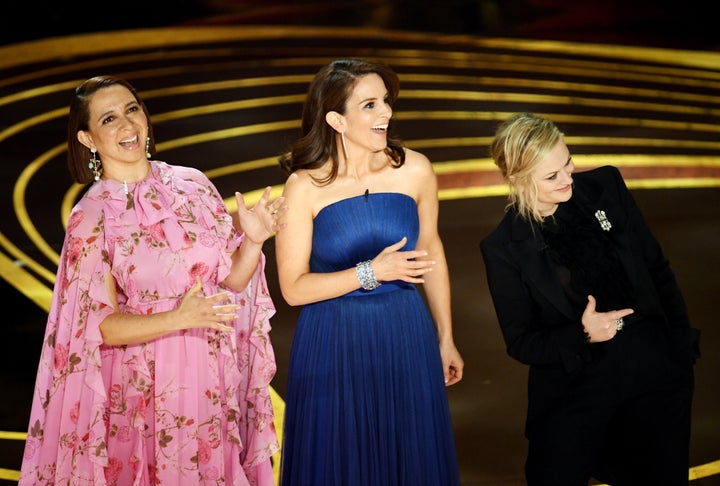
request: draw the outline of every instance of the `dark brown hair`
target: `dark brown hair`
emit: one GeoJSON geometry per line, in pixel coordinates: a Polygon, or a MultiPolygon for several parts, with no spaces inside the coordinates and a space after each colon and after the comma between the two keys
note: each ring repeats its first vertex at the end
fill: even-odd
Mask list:
{"type": "MultiPolygon", "coordinates": [[[[315,169],[323,166],[328,160],[332,160],[332,167],[327,176],[316,180],[319,184],[329,184],[337,177],[338,167],[338,149],[335,139],[335,130],[326,122],[325,117],[328,112],[335,111],[341,114],[346,113],[346,104],[357,82],[363,77],[370,74],[376,74],[381,77],[388,92],[388,102],[391,106],[396,101],[399,90],[399,80],[397,75],[389,66],[364,60],[354,59],[345,59],[334,61],[323,67],[316,75],[310,85],[303,108],[302,117],[301,137],[293,143],[291,150],[281,155],[279,159],[280,167],[289,174],[299,169],[315,169]]],[[[395,167],[403,166],[405,159],[405,152],[400,140],[392,136],[388,133],[386,152],[395,167]]]]}
{"type": "Polygon", "coordinates": [[[149,149],[150,153],[155,153],[155,144],[153,130],[148,109],[131,84],[123,79],[110,76],[96,76],[85,81],[75,88],[69,111],[68,132],[67,142],[68,150],[67,158],[69,171],[72,177],[76,182],[84,184],[93,181],[93,173],[88,167],[88,163],[91,156],[90,150],[79,141],[77,137],[78,131],[88,131],[90,114],[89,107],[90,101],[95,93],[100,90],[115,85],[121,85],[128,89],[141,107],[147,119],[148,127],[148,136],[150,140],[149,149]]]}

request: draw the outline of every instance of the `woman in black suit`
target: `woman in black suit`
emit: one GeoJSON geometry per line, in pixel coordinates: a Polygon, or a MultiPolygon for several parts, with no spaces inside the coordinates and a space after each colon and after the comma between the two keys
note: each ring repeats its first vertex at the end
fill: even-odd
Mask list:
{"type": "Polygon", "coordinates": [[[481,243],[490,291],[509,356],[529,366],[528,409],[525,433],[529,444],[525,470],[529,486],[586,486],[591,477],[614,485],[688,485],[691,403],[694,386],[693,365],[698,355],[699,330],[691,329],[684,300],[664,252],[646,224],[619,171],[611,165],[574,174],[574,164],[562,134],[550,120],[522,112],[499,125],[490,153],[509,185],[509,202],[501,223],[481,243]]]}

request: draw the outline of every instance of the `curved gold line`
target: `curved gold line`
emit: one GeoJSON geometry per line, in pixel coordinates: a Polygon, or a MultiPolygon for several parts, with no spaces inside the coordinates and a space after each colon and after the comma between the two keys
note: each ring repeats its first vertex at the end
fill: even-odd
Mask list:
{"type": "Polygon", "coordinates": [[[246,172],[252,170],[271,167],[278,163],[277,157],[266,157],[268,158],[259,159],[227,165],[222,167],[208,170],[204,173],[211,179],[242,172],[246,172]]]}
{"type": "MultiPolygon", "coordinates": [[[[86,186],[85,184],[74,183],[66,192],[62,199],[60,213],[62,222],[65,229],[67,229],[67,222],[69,218],[71,212],[78,199],[78,196],[80,193],[86,186]]],[[[57,261],[59,262],[59,258],[57,261]]]]}
{"type": "MultiPolygon", "coordinates": [[[[44,255],[57,264],[59,261],[57,254],[39,233],[29,217],[25,203],[25,197],[26,191],[29,181],[36,172],[51,159],[66,149],[65,145],[63,144],[45,152],[39,157],[30,162],[22,171],[15,184],[13,190],[13,203],[17,219],[20,225],[30,239],[44,255]]],[[[17,250],[23,263],[39,274],[47,277],[51,277],[44,268],[35,261],[19,250],[17,250]]],[[[54,275],[52,275],[52,281],[54,281],[54,275]]]]}
{"type": "Polygon", "coordinates": [[[0,142],[1,142],[14,135],[24,130],[59,117],[67,115],[68,111],[68,107],[57,109],[24,119],[23,121],[16,123],[1,131],[0,132],[0,142]]]}
{"type": "Polygon", "coordinates": [[[706,106],[696,107],[685,105],[678,105],[625,100],[617,100],[583,97],[511,92],[496,92],[445,90],[411,90],[403,90],[402,95],[404,99],[411,98],[426,100],[431,99],[473,101],[488,101],[492,102],[513,101],[532,103],[559,104],[569,106],[608,107],[639,111],[645,110],[666,113],[675,113],[720,116],[720,109],[713,109],[706,106]]]}
{"type": "Polygon", "coordinates": [[[165,121],[184,118],[190,116],[196,116],[214,114],[222,112],[273,106],[278,106],[286,104],[301,104],[305,98],[304,94],[291,95],[249,99],[211,104],[175,110],[171,112],[167,112],[160,115],[152,117],[153,122],[165,121]]]}
{"type": "MultiPolygon", "coordinates": [[[[664,155],[626,154],[581,154],[572,156],[578,166],[595,166],[605,164],[615,165],[619,167],[650,167],[654,166],[663,167],[669,166],[692,167],[720,167],[720,158],[715,156],[664,155]]],[[[675,180],[672,178],[667,179],[652,179],[655,180],[665,180],[670,181],[675,180]]]]}
{"type": "MultiPolygon", "coordinates": [[[[0,253],[0,274],[6,281],[29,299],[34,302],[40,307],[47,312],[50,308],[52,297],[52,290],[45,285],[32,275],[19,264],[19,260],[13,261],[5,255],[0,253]]],[[[1,233],[0,238],[4,244],[9,243],[1,233]]]]}
{"type": "MultiPolygon", "coordinates": [[[[622,81],[636,81],[660,83],[688,87],[708,87],[717,88],[720,72],[714,71],[700,71],[691,77],[687,70],[675,70],[676,74],[672,74],[673,70],[668,68],[640,66],[635,67],[613,63],[598,63],[590,61],[577,61],[565,66],[560,59],[552,58],[544,60],[534,57],[511,55],[502,55],[502,70],[523,73],[531,72],[535,75],[540,74],[593,77],[607,79],[615,83],[622,81]],[[588,67],[578,67],[584,65],[588,67]]],[[[457,62],[445,56],[433,60],[433,68],[471,68],[475,70],[497,70],[500,66],[498,54],[482,54],[477,56],[486,60],[474,59],[469,62],[457,62]]],[[[398,58],[386,60],[394,66],[415,67],[428,65],[428,60],[425,56],[418,58],[398,58]]]]}
{"type": "MultiPolygon", "coordinates": [[[[686,107],[690,112],[697,111],[704,114],[713,114],[715,110],[707,108],[708,103],[718,103],[718,97],[668,90],[652,90],[540,80],[521,80],[510,78],[477,78],[444,76],[447,82],[459,82],[463,79],[476,85],[500,86],[532,86],[565,91],[570,90],[601,93],[605,95],[611,93],[650,97],[660,97],[687,101],[694,100],[703,105],[693,109],[686,107]]],[[[143,92],[143,98],[150,99],[154,97],[210,91],[243,87],[307,83],[311,77],[303,75],[288,75],[275,77],[261,77],[248,79],[186,85],[181,87],[157,89],[143,92]]],[[[532,96],[527,100],[543,99],[534,97],[547,97],[548,102],[553,102],[555,95],[536,95],[517,93],[486,93],[475,91],[441,90],[403,90],[403,97],[465,99],[478,101],[523,100],[517,96],[532,96]]],[[[558,100],[587,100],[588,106],[613,106],[626,107],[633,106],[644,107],[648,106],[657,111],[663,111],[666,107],[670,112],[683,111],[683,106],[641,102],[561,96],[558,100]]],[[[72,82],[56,84],[24,91],[0,98],[0,106],[62,90],[69,90],[76,85],[72,82]]],[[[304,100],[304,92],[300,94],[237,101],[237,107],[230,109],[240,109],[250,106],[262,106],[300,102],[304,100]]],[[[13,131],[5,130],[0,133],[0,139],[4,139],[24,128],[68,113],[66,107],[41,115],[41,119],[34,123],[27,121],[22,124],[15,124],[13,131]]],[[[403,82],[440,82],[442,76],[434,75],[415,75],[411,73],[403,76],[403,82]]],[[[212,104],[196,108],[200,114],[212,111],[212,104]]]]}
{"type": "Polygon", "coordinates": [[[569,53],[635,61],[652,61],[684,67],[716,69],[720,62],[720,54],[708,51],[688,50],[545,40],[494,38],[479,38],[467,35],[443,35],[384,30],[361,27],[349,27],[255,26],[243,25],[182,28],[173,27],[119,31],[110,36],[105,33],[91,33],[25,42],[6,47],[0,47],[0,68],[8,68],[52,59],[99,54],[107,54],[132,48],[147,49],[154,47],[174,47],[199,43],[218,43],[236,40],[253,40],[272,39],[280,37],[294,39],[319,37],[351,39],[378,38],[392,40],[425,42],[429,40],[439,46],[453,46],[460,44],[482,48],[498,48],[565,55],[569,53]]]}
{"type": "MultiPolygon", "coordinates": [[[[570,147],[586,145],[593,146],[603,145],[641,147],[691,148],[720,149],[720,141],[661,139],[650,138],[608,137],[591,137],[566,135],[565,139],[570,147]]],[[[450,138],[406,140],[403,142],[410,148],[419,149],[468,146],[489,147],[493,137],[454,137],[450,138]]]]}
{"type": "Polygon", "coordinates": [[[288,120],[286,121],[270,122],[241,126],[206,132],[178,138],[157,144],[158,151],[171,149],[216,140],[220,140],[253,134],[299,128],[300,120],[288,120]]]}
{"type": "MultiPolygon", "coordinates": [[[[616,117],[604,116],[569,115],[562,113],[534,112],[538,115],[549,117],[559,124],[572,121],[590,124],[600,124],[619,125],[637,127],[647,127],[678,130],[692,130],[714,132],[720,132],[720,125],[707,123],[681,122],[643,118],[616,117]]],[[[500,121],[507,118],[516,112],[470,111],[432,111],[417,110],[413,111],[404,111],[393,116],[398,119],[467,120],[500,121]]]]}
{"type": "MultiPolygon", "coordinates": [[[[663,66],[645,66],[619,65],[614,63],[562,58],[545,58],[512,54],[499,55],[494,53],[445,52],[411,49],[380,49],[377,54],[395,65],[427,65],[430,60],[436,66],[472,67],[476,69],[496,67],[500,57],[507,65],[502,66],[505,70],[542,72],[555,74],[588,75],[617,79],[651,80],[655,82],[664,82],[670,85],[703,86],[715,86],[717,83],[709,83],[708,79],[718,79],[720,73],[713,71],[691,71],[686,67],[682,69],[663,66]],[[565,64],[569,68],[561,68],[565,64]],[[691,74],[695,79],[688,78],[691,74]],[[621,73],[623,78],[617,77],[621,73]]],[[[73,70],[82,65],[89,71],[90,66],[113,65],[130,60],[138,62],[155,58],[184,58],[188,56],[218,57],[231,55],[234,51],[231,47],[225,49],[178,51],[111,57],[105,56],[101,62],[86,62],[74,64],[73,70]]],[[[327,62],[328,58],[312,57],[313,58],[267,59],[266,65],[320,65],[327,62]]],[[[173,67],[135,71],[123,75],[134,79],[145,76],[157,76],[162,73],[184,72],[188,68],[173,67]]],[[[39,94],[45,94],[62,89],[69,89],[72,83],[76,84],[82,80],[78,80],[39,88],[29,91],[39,94]]],[[[0,81],[0,86],[26,81],[27,75],[14,80],[7,79],[0,81]]],[[[8,100],[26,99],[29,95],[22,92],[3,99],[8,100]]],[[[693,56],[698,51],[689,51],[687,55],[693,56]]],[[[53,68],[51,72],[64,71],[63,69],[53,68]]],[[[283,54],[287,56],[287,49],[283,49],[283,54]]],[[[262,49],[267,58],[266,49],[262,49]]]]}
{"type": "MultiPolygon", "coordinates": [[[[575,165],[581,168],[609,164],[622,167],[720,167],[720,158],[711,156],[665,155],[623,154],[572,154],[575,165]]],[[[498,170],[490,157],[459,160],[433,162],[434,171],[438,174],[446,174],[479,171],[498,170]]]]}
{"type": "Polygon", "coordinates": [[[576,54],[591,55],[641,61],[653,61],[665,64],[675,64],[683,67],[706,68],[716,70],[720,64],[720,53],[705,51],[630,46],[626,45],[614,45],[572,42],[515,39],[491,38],[481,40],[481,45],[485,47],[502,48],[509,48],[517,50],[551,52],[563,55],[569,52],[576,54]]]}
{"type": "Polygon", "coordinates": [[[148,90],[142,91],[143,98],[184,94],[193,94],[198,92],[202,92],[226,90],[232,90],[240,88],[280,85],[298,84],[304,92],[314,75],[296,74],[283,75],[259,77],[197,83],[148,90]]]}
{"type": "Polygon", "coordinates": [[[16,481],[19,481],[20,475],[20,471],[18,470],[14,470],[2,468],[0,468],[0,479],[16,481]]]}
{"type": "MultiPolygon", "coordinates": [[[[710,102],[720,102],[720,97],[704,94],[690,93],[683,91],[641,88],[625,86],[618,86],[566,81],[557,81],[541,79],[529,79],[505,77],[483,76],[470,76],[439,74],[426,74],[402,73],[402,86],[412,83],[459,84],[524,88],[538,88],[551,91],[572,91],[623,95],[641,98],[660,98],[696,102],[704,105],[710,102]]],[[[615,78],[619,81],[623,78],[615,78]]]]}
{"type": "MultiPolygon", "coordinates": [[[[261,196],[265,188],[262,188],[242,193],[246,206],[250,207],[254,205],[261,196]]],[[[238,208],[237,203],[234,196],[233,197],[225,198],[225,203],[227,208],[230,213],[236,212],[238,208]]],[[[273,199],[281,196],[284,186],[284,184],[271,186],[270,198],[273,199]]]]}

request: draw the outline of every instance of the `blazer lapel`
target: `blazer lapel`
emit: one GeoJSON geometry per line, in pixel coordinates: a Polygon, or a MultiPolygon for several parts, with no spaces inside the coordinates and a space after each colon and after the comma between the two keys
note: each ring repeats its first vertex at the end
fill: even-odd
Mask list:
{"type": "MultiPolygon", "coordinates": [[[[638,279],[637,269],[635,263],[636,256],[630,246],[630,242],[627,236],[627,214],[618,198],[617,193],[608,192],[602,184],[597,184],[594,179],[584,179],[580,176],[576,178],[580,187],[574,192],[573,201],[589,217],[597,220],[599,226],[600,222],[596,214],[599,210],[604,213],[604,218],[610,226],[607,230],[610,237],[614,243],[620,259],[631,282],[637,287],[638,279]]],[[[607,180],[607,187],[612,187],[611,184],[617,184],[617,181],[607,180]]]]}
{"type": "Polygon", "coordinates": [[[513,217],[511,239],[508,249],[515,257],[516,261],[523,262],[523,270],[527,279],[549,302],[570,319],[576,318],[571,305],[564,292],[555,272],[552,267],[545,251],[545,243],[537,227],[534,234],[530,225],[518,217],[513,217]]]}

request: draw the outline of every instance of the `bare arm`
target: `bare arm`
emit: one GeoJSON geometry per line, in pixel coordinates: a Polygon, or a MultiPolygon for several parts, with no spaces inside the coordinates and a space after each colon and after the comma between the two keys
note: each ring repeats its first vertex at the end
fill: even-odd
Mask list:
{"type": "Polygon", "coordinates": [[[349,269],[337,272],[319,274],[310,272],[310,262],[313,228],[312,200],[308,195],[312,188],[312,183],[306,174],[293,173],[286,182],[283,194],[288,207],[287,211],[281,220],[284,226],[283,231],[276,236],[276,253],[279,282],[284,299],[291,305],[301,305],[337,297],[360,288],[354,269],[349,269]]]}
{"type": "Polygon", "coordinates": [[[100,329],[105,345],[114,345],[137,344],[149,341],[179,330],[193,328],[205,328],[228,332],[234,329],[222,323],[235,319],[238,305],[224,303],[230,294],[223,292],[209,296],[202,295],[202,285],[199,279],[183,298],[181,304],[174,310],[145,315],[137,315],[121,313],[117,304],[117,296],[115,288],[115,281],[111,274],[107,274],[105,279],[106,287],[115,307],[115,312],[106,317],[100,324],[100,329]]]}
{"type": "Polygon", "coordinates": [[[425,276],[425,281],[423,285],[431,313],[436,324],[446,384],[449,386],[458,382],[462,379],[464,363],[459,352],[455,346],[452,329],[451,298],[449,273],[443,245],[437,227],[439,208],[437,193],[437,180],[430,163],[425,157],[421,155],[421,162],[415,170],[418,175],[412,179],[417,182],[419,188],[418,207],[420,222],[420,232],[417,247],[426,249],[428,254],[425,258],[435,261],[434,270],[425,276]]]}
{"type": "Polygon", "coordinates": [[[288,208],[283,205],[285,199],[281,197],[274,200],[269,199],[271,188],[267,186],[260,199],[252,208],[247,208],[242,194],[235,192],[238,210],[235,219],[240,230],[244,232],[244,238],[240,246],[233,252],[231,272],[222,283],[228,288],[238,291],[243,290],[248,284],[258,265],[264,242],[283,227],[276,223],[288,208]]]}

